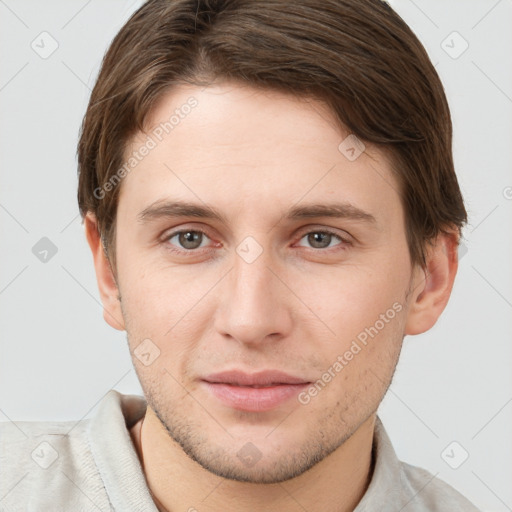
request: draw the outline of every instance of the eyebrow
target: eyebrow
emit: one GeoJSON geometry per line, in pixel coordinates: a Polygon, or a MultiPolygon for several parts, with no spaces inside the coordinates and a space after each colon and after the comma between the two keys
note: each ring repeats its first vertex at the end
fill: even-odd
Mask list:
{"type": "MultiPolygon", "coordinates": [[[[163,218],[190,217],[217,220],[226,224],[226,219],[222,214],[211,207],[199,204],[180,201],[157,201],[138,213],[137,218],[139,222],[144,223],[163,218]]],[[[361,221],[375,225],[377,221],[373,215],[349,203],[329,203],[327,204],[313,204],[301,206],[296,206],[290,209],[283,217],[289,220],[297,220],[309,218],[325,217],[332,218],[342,218],[352,220],[361,221]]]]}

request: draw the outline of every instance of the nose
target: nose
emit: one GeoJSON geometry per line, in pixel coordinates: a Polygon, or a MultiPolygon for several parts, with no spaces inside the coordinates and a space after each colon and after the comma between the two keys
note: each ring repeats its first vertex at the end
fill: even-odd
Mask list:
{"type": "Polygon", "coordinates": [[[234,261],[232,269],[223,281],[222,285],[218,291],[219,305],[216,312],[215,324],[217,332],[226,337],[230,337],[245,345],[256,346],[270,342],[274,343],[290,334],[292,327],[292,299],[276,267],[267,251],[264,251],[255,261],[249,262],[234,253],[234,261]]]}

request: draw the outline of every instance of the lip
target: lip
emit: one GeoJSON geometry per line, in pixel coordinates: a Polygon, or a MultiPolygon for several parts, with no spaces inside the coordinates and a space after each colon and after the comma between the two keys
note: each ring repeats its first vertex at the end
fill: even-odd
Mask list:
{"type": "Polygon", "coordinates": [[[249,374],[238,370],[232,370],[209,375],[202,379],[207,390],[223,404],[235,409],[250,412],[262,412],[272,410],[295,396],[310,383],[301,378],[292,376],[279,370],[267,370],[249,374]]]}
{"type": "Polygon", "coordinates": [[[201,379],[211,383],[220,383],[241,386],[257,386],[261,387],[276,384],[306,384],[310,382],[304,379],[290,375],[284,372],[277,370],[265,370],[249,374],[239,370],[230,370],[217,373],[211,374],[201,379]]]}

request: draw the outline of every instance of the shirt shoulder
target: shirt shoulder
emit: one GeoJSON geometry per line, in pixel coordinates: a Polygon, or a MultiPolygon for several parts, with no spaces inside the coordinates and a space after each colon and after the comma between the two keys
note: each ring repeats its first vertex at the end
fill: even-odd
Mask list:
{"type": "Polygon", "coordinates": [[[372,452],[374,461],[374,466],[370,484],[364,496],[356,508],[355,512],[371,512],[375,510],[382,512],[435,512],[480,512],[477,508],[473,505],[461,494],[448,484],[426,470],[403,462],[398,459],[389,437],[381,421],[377,415],[375,426],[372,452]]]}
{"type": "Polygon", "coordinates": [[[100,512],[140,510],[147,512],[157,512],[146,483],[142,468],[131,439],[129,430],[146,412],[146,403],[143,397],[135,395],[124,395],[112,389],[102,399],[94,415],[90,418],[78,421],[56,422],[0,422],[0,512],[40,512],[44,511],[61,512],[100,512]]]}
{"type": "Polygon", "coordinates": [[[402,512],[421,512],[425,511],[438,512],[481,512],[470,501],[450,485],[424,469],[404,462],[400,462],[401,468],[401,487],[406,497],[409,497],[409,502],[402,512]]]}
{"type": "Polygon", "coordinates": [[[56,511],[81,510],[100,510],[106,512],[112,510],[102,481],[90,449],[87,431],[90,419],[79,422],[0,422],[0,471],[2,475],[0,482],[1,512],[33,511],[48,510],[56,511]]]}

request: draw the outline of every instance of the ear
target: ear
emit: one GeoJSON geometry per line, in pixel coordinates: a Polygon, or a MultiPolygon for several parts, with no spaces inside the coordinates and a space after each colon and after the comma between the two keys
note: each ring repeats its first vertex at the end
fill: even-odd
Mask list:
{"type": "Polygon", "coordinates": [[[457,253],[458,243],[458,235],[455,231],[450,233],[439,235],[427,252],[426,259],[426,264],[424,268],[417,266],[413,274],[408,314],[405,330],[405,335],[413,335],[422,333],[433,327],[444,309],[450,296],[458,266],[458,257],[457,253]]]}
{"type": "Polygon", "coordinates": [[[103,316],[106,322],[112,327],[118,330],[125,330],[124,319],[122,313],[118,287],[109,261],[105,253],[105,250],[100,235],[96,218],[92,213],[88,213],[84,220],[85,232],[88,243],[92,252],[98,286],[103,307],[103,316]]]}

